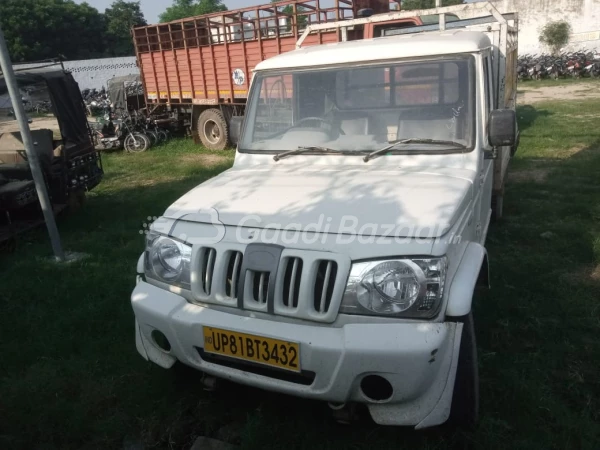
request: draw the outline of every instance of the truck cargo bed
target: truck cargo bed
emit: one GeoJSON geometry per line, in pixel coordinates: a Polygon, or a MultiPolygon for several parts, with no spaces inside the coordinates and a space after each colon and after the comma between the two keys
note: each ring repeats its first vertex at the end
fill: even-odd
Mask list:
{"type": "MultiPolygon", "coordinates": [[[[298,38],[307,26],[326,22],[353,19],[361,8],[367,7],[375,13],[389,12],[390,0],[337,0],[328,3],[328,7],[321,6],[321,0],[289,0],[266,5],[212,14],[161,24],[135,28],[133,34],[138,62],[148,101],[152,103],[185,103],[207,105],[222,103],[245,104],[252,70],[260,61],[294,49],[298,38]]],[[[338,30],[323,30],[310,35],[306,41],[307,45],[316,45],[340,41],[338,30]]]]}

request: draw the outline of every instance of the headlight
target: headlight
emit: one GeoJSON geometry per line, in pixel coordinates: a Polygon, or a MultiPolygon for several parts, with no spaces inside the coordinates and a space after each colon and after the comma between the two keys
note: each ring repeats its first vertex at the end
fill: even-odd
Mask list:
{"type": "Polygon", "coordinates": [[[341,307],[340,313],[363,315],[376,315],[418,318],[430,318],[437,313],[442,300],[447,264],[446,257],[441,258],[415,259],[403,259],[367,262],[353,264],[341,307]]]}
{"type": "Polygon", "coordinates": [[[168,237],[151,232],[147,236],[145,262],[145,271],[147,276],[167,283],[189,289],[190,287],[190,264],[192,247],[188,245],[168,237]]]}

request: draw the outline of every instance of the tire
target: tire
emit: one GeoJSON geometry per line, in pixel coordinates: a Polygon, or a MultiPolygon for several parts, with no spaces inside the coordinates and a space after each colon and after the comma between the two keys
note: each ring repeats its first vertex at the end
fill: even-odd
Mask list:
{"type": "Polygon", "coordinates": [[[150,138],[151,144],[153,146],[157,145],[160,141],[158,133],[152,130],[148,130],[143,133],[150,138]]]}
{"type": "Polygon", "coordinates": [[[126,152],[136,153],[143,152],[150,148],[151,144],[150,139],[145,135],[141,133],[133,133],[128,135],[125,140],[124,144],[126,152]]]}
{"type": "Polygon", "coordinates": [[[229,131],[227,123],[221,111],[215,108],[206,110],[200,114],[197,125],[197,131],[201,141],[206,148],[213,150],[223,150],[227,148],[229,141],[229,131]]]}
{"type": "Polygon", "coordinates": [[[471,311],[469,315],[458,318],[458,322],[463,322],[463,329],[460,346],[456,376],[452,401],[449,423],[455,426],[466,429],[471,429],[475,427],[477,423],[479,415],[479,376],[477,351],[473,315],[471,311]]]}
{"type": "Polygon", "coordinates": [[[158,129],[157,132],[158,138],[160,143],[163,143],[168,141],[169,137],[168,133],[164,130],[162,129],[158,129]]]}

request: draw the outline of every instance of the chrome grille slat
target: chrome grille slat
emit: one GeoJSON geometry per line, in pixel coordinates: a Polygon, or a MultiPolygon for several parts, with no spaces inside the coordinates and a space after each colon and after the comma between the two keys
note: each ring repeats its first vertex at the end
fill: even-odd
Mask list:
{"type": "Polygon", "coordinates": [[[336,261],[329,259],[316,261],[316,277],[314,282],[313,301],[313,306],[315,311],[320,314],[328,314],[334,294],[335,285],[338,273],[338,267],[336,261]]]}
{"type": "Polygon", "coordinates": [[[259,283],[258,301],[261,303],[265,303],[266,302],[266,298],[264,292],[264,282],[265,272],[261,272],[259,283]]]}
{"type": "Polygon", "coordinates": [[[205,279],[205,290],[207,294],[211,294],[212,280],[214,267],[214,263],[216,255],[216,249],[210,249],[208,253],[208,258],[205,279]]]}
{"type": "Polygon", "coordinates": [[[294,305],[295,287],[298,269],[299,262],[299,258],[294,258],[293,263],[291,276],[290,283],[290,287],[288,293],[288,298],[287,307],[293,307],[294,305]]]}
{"type": "Polygon", "coordinates": [[[203,249],[200,255],[199,260],[200,279],[201,289],[204,296],[210,296],[212,292],[214,270],[216,261],[217,253],[216,249],[207,247],[203,249]]]}
{"type": "Polygon", "coordinates": [[[236,252],[235,260],[234,264],[232,277],[231,296],[233,298],[237,298],[237,286],[239,277],[239,273],[242,257],[242,256],[241,252],[236,252]]]}
{"type": "Polygon", "coordinates": [[[325,308],[327,299],[327,295],[329,284],[329,280],[331,273],[332,265],[332,261],[328,261],[330,262],[327,262],[327,267],[325,273],[324,284],[322,290],[318,313],[319,312],[325,312],[325,308]]]}

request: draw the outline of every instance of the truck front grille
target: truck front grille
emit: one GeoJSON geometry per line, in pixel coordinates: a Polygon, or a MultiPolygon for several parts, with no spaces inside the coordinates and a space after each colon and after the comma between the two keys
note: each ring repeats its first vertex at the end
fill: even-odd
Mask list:
{"type": "Polygon", "coordinates": [[[195,251],[192,263],[192,294],[196,300],[206,303],[211,303],[319,322],[333,322],[336,318],[350,268],[351,261],[347,256],[330,253],[277,248],[272,252],[263,252],[264,246],[254,253],[243,246],[219,243],[213,247],[201,247],[195,251]],[[262,262],[270,259],[268,264],[262,262]]]}

